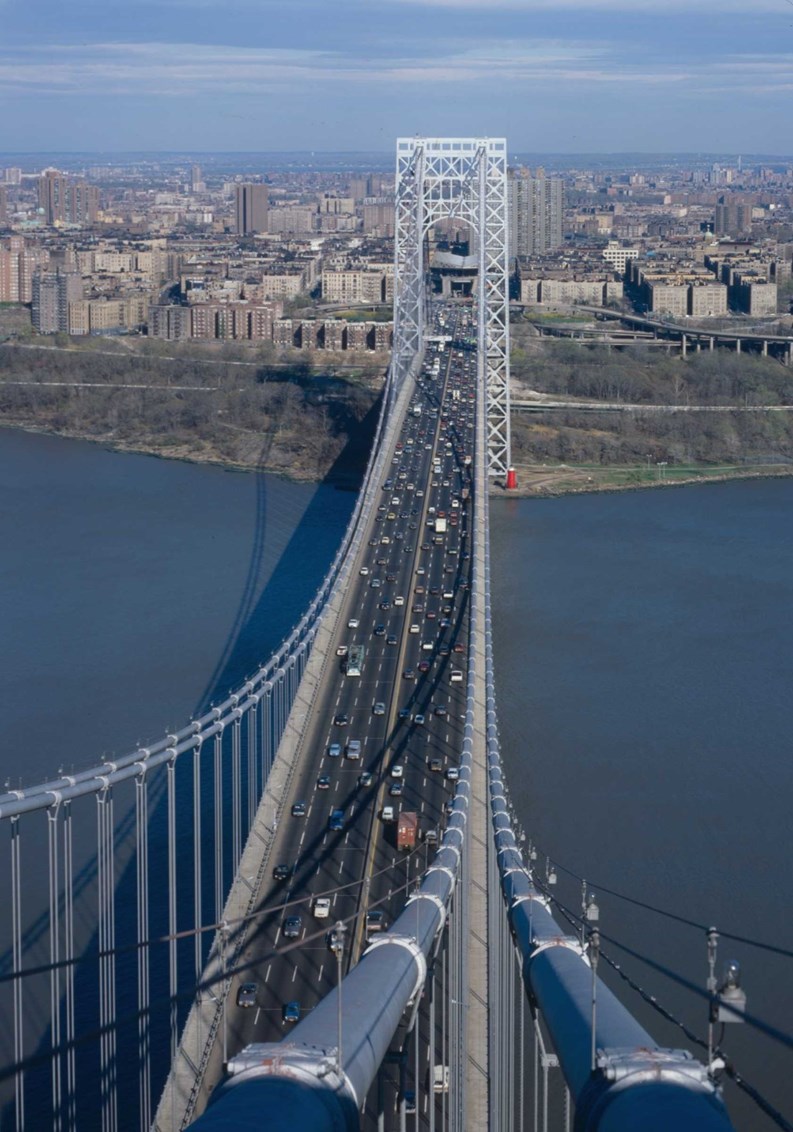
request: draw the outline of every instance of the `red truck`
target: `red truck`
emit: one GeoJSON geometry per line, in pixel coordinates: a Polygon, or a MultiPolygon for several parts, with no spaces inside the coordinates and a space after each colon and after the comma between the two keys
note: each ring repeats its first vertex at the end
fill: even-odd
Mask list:
{"type": "Polygon", "coordinates": [[[418,834],[418,813],[409,811],[399,813],[397,832],[397,848],[404,850],[411,850],[415,848],[418,834]]]}

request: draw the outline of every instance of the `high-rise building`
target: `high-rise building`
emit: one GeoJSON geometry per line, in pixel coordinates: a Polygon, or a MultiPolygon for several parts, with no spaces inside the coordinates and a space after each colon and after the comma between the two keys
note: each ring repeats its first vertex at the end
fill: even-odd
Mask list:
{"type": "Polygon", "coordinates": [[[91,224],[96,218],[99,201],[98,188],[81,181],[75,181],[56,169],[48,169],[43,171],[39,179],[39,204],[44,213],[46,224],[51,225],[66,223],[85,226],[91,224]]]}
{"type": "Polygon", "coordinates": [[[7,167],[4,172],[4,183],[18,186],[21,185],[22,179],[22,170],[18,167],[7,167]]]}
{"type": "Polygon", "coordinates": [[[72,272],[44,272],[38,269],[34,274],[32,284],[32,323],[37,332],[42,333],[69,332],[69,304],[82,300],[82,280],[79,274],[72,272]]]}
{"type": "Polygon", "coordinates": [[[546,178],[542,169],[533,177],[528,169],[510,170],[508,180],[509,231],[509,256],[528,256],[541,254],[561,245],[563,241],[562,223],[563,213],[563,187],[561,179],[546,178]]]}
{"type": "Polygon", "coordinates": [[[244,183],[236,185],[235,231],[241,235],[246,235],[260,233],[266,233],[268,229],[268,187],[262,184],[244,183]]]}
{"type": "Polygon", "coordinates": [[[32,278],[36,268],[45,266],[49,259],[49,253],[43,248],[28,246],[22,236],[11,236],[0,244],[0,302],[27,303],[32,302],[32,278]]]}
{"type": "Polygon", "coordinates": [[[0,225],[6,225],[8,217],[7,208],[7,191],[4,186],[0,185],[0,225]]]}
{"type": "Polygon", "coordinates": [[[202,193],[206,191],[206,186],[202,177],[202,171],[200,165],[193,165],[191,168],[191,193],[202,193]]]}

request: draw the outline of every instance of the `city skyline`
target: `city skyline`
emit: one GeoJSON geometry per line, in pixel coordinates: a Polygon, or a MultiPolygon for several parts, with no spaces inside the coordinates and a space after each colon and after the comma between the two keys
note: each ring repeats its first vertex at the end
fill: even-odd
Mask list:
{"type": "Polygon", "coordinates": [[[333,6],[314,0],[223,0],[142,0],[136,5],[76,0],[67,7],[52,0],[0,0],[5,40],[0,51],[0,151],[173,151],[175,141],[181,151],[390,150],[396,135],[507,135],[511,151],[553,151],[561,153],[754,152],[783,155],[791,149],[784,108],[793,87],[793,2],[779,0],[673,0],[661,10],[647,0],[342,0],[333,6]]]}

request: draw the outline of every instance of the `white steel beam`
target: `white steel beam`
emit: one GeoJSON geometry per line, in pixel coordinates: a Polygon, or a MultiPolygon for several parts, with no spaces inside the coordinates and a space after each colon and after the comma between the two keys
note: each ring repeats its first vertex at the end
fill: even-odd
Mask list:
{"type": "Polygon", "coordinates": [[[429,228],[442,219],[453,218],[465,223],[475,234],[479,266],[477,289],[480,373],[487,394],[488,470],[491,476],[505,476],[511,461],[509,367],[508,236],[506,142],[504,138],[415,138],[397,139],[395,258],[394,356],[400,380],[406,373],[411,360],[421,348],[425,321],[426,289],[425,241],[429,228]]]}

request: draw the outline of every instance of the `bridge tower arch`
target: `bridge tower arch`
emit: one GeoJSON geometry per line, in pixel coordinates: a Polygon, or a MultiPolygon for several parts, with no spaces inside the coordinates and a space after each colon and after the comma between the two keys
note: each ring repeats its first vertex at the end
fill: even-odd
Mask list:
{"type": "Polygon", "coordinates": [[[506,142],[504,138],[413,138],[397,138],[395,234],[394,328],[393,367],[397,381],[404,378],[421,351],[426,315],[428,266],[425,252],[427,232],[439,219],[454,218],[465,222],[475,235],[478,264],[477,289],[479,379],[486,389],[488,470],[490,476],[505,476],[511,463],[509,361],[509,277],[506,142]]]}

